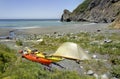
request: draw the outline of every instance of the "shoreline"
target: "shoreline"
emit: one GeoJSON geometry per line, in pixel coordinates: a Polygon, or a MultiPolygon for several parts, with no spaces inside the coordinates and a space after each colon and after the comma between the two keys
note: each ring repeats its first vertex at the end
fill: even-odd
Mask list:
{"type": "Polygon", "coordinates": [[[45,34],[57,32],[62,33],[74,33],[83,32],[87,32],[94,33],[98,31],[98,30],[103,33],[108,32],[113,33],[111,32],[115,33],[113,32],[117,33],[116,32],[120,33],[120,30],[112,29],[111,31],[108,26],[111,24],[101,23],[97,23],[99,24],[93,23],[90,24],[76,24],[68,25],[58,26],[60,27],[56,26],[42,27],[29,28],[25,29],[27,28],[23,29],[18,29],[20,28],[16,29],[10,28],[11,29],[7,28],[0,28],[0,36],[5,35],[6,35],[10,32],[9,31],[13,30],[17,33],[15,34],[45,34]]]}

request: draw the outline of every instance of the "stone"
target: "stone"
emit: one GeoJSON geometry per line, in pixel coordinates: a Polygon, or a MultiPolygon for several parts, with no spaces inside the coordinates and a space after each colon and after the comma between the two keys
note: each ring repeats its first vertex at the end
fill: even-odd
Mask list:
{"type": "Polygon", "coordinates": [[[93,75],[95,73],[91,70],[87,70],[89,71],[85,74],[89,75],[93,75]]]}
{"type": "Polygon", "coordinates": [[[113,79],[119,79],[115,77],[112,77],[114,78],[110,78],[113,79]]]}
{"type": "Polygon", "coordinates": [[[97,55],[93,55],[92,58],[96,59],[97,57],[97,55]]]}
{"type": "Polygon", "coordinates": [[[98,74],[94,73],[93,75],[96,79],[100,79],[99,78],[98,74]]]}
{"type": "Polygon", "coordinates": [[[101,79],[109,79],[109,78],[107,74],[103,74],[102,76],[101,74],[101,79]]]}
{"type": "Polygon", "coordinates": [[[44,39],[41,39],[37,40],[37,42],[42,42],[43,40],[44,39]]]}
{"type": "Polygon", "coordinates": [[[61,21],[64,22],[65,21],[66,22],[70,22],[71,21],[70,16],[71,12],[69,10],[65,9],[63,15],[62,13],[61,21]]]}
{"type": "Polygon", "coordinates": [[[109,39],[105,39],[104,42],[105,43],[111,43],[113,41],[109,39]]]}

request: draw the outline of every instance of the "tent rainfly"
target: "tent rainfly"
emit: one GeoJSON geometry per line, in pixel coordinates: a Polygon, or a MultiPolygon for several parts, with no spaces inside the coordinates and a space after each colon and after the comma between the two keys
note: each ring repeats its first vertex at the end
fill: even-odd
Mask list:
{"type": "Polygon", "coordinates": [[[53,55],[52,53],[52,56],[57,56],[71,59],[80,60],[89,60],[90,58],[90,56],[86,53],[84,52],[82,48],[75,43],[70,42],[66,42],[62,44],[53,55]]]}

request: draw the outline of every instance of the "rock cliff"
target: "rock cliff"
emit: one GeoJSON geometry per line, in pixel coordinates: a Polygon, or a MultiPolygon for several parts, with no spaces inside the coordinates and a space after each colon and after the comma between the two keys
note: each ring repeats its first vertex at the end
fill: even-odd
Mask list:
{"type": "Polygon", "coordinates": [[[104,23],[110,23],[116,20],[120,13],[120,0],[86,0],[81,4],[72,12],[71,12],[68,10],[64,10],[64,12],[61,18],[61,21],[68,21],[66,22],[73,21],[87,21],[91,22],[104,23]]]}
{"type": "Polygon", "coordinates": [[[116,29],[120,29],[120,13],[119,15],[115,21],[113,22],[111,26],[116,29]]]}

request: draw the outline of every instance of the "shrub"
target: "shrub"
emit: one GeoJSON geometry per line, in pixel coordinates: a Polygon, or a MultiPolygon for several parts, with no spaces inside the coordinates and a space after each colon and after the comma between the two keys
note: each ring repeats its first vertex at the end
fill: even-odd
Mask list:
{"type": "Polygon", "coordinates": [[[22,46],[23,44],[24,43],[20,40],[17,40],[16,43],[18,46],[22,46]]]}
{"type": "Polygon", "coordinates": [[[114,66],[111,70],[111,73],[113,77],[120,78],[120,65],[116,65],[118,66],[114,66]]]}
{"type": "Polygon", "coordinates": [[[3,73],[5,72],[8,67],[11,63],[11,62],[15,61],[16,57],[14,54],[15,54],[15,51],[11,49],[4,45],[0,44],[0,72],[3,73]]]}
{"type": "Polygon", "coordinates": [[[76,8],[73,12],[74,13],[81,13],[85,11],[89,5],[92,0],[86,0],[76,8]]]}

